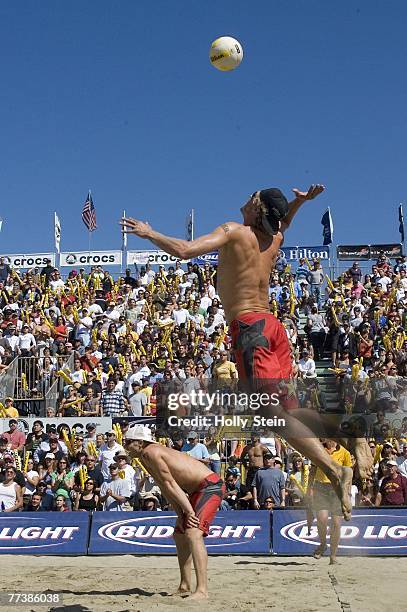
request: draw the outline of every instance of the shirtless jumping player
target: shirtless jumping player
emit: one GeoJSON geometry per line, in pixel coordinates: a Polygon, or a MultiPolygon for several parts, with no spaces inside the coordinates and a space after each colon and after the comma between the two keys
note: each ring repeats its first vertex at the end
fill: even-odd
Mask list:
{"type": "Polygon", "coordinates": [[[133,425],[127,431],[125,441],[126,449],[132,457],[140,458],[143,464],[160,488],[162,493],[178,515],[174,534],[181,577],[177,594],[186,595],[191,591],[191,573],[193,560],[197,583],[195,592],[188,599],[203,599],[208,597],[207,582],[207,567],[208,561],[206,548],[202,537],[208,535],[210,525],[220,505],[226,489],[221,478],[201,462],[186,454],[159,444],[154,441],[148,427],[133,425]]]}
{"type": "MultiPolygon", "coordinates": [[[[290,348],[284,328],[269,310],[269,277],[284,239],[284,234],[301,205],[308,200],[312,200],[324,190],[323,185],[312,185],[306,193],[294,189],[295,199],[289,203],[280,190],[274,188],[255,192],[242,208],[243,224],[228,222],[218,227],[211,233],[190,241],[169,237],[156,231],[147,223],[130,218],[122,219],[123,231],[147,239],[164,251],[186,261],[203,254],[218,250],[219,254],[217,287],[231,332],[240,379],[288,379],[291,375],[291,359],[290,348]]],[[[312,425],[304,423],[286,412],[280,416],[275,409],[273,413],[286,419],[287,431],[295,431],[295,438],[284,435],[288,442],[301,453],[306,456],[327,475],[340,498],[345,519],[349,520],[351,515],[350,488],[352,472],[349,468],[338,467],[330,458],[312,430],[312,425]]],[[[361,478],[366,477],[371,467],[371,455],[364,439],[358,439],[354,448],[361,478]]],[[[312,419],[317,418],[313,410],[312,419]]]]}

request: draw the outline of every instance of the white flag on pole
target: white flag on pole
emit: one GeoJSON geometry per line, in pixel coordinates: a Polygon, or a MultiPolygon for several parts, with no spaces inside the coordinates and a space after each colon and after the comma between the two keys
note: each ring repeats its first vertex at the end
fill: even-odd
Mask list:
{"type": "Polygon", "coordinates": [[[55,243],[55,247],[58,253],[60,253],[60,249],[61,231],[61,224],[56,212],[54,212],[54,229],[55,243]]]}

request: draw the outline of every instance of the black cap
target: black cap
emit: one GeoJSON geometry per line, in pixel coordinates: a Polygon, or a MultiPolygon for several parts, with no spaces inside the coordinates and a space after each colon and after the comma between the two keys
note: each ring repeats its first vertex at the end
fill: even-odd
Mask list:
{"type": "Polygon", "coordinates": [[[279,188],[270,188],[259,191],[259,196],[262,203],[266,205],[268,212],[263,217],[263,227],[267,233],[274,234],[278,232],[279,228],[279,223],[284,219],[288,212],[289,208],[288,201],[279,188]]]}

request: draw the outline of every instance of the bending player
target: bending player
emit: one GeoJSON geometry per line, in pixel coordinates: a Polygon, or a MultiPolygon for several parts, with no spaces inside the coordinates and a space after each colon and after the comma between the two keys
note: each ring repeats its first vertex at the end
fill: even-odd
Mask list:
{"type": "MultiPolygon", "coordinates": [[[[242,208],[243,224],[232,222],[224,223],[209,234],[190,241],[165,236],[156,231],[147,223],[128,218],[122,220],[123,231],[147,239],[168,253],[185,260],[213,251],[219,250],[218,277],[218,291],[231,330],[240,379],[251,381],[262,379],[273,380],[289,379],[291,375],[291,354],[286,332],[281,324],[269,311],[269,278],[284,239],[284,234],[301,205],[306,201],[311,200],[324,191],[323,185],[312,185],[306,193],[294,189],[295,198],[290,204],[280,190],[275,188],[255,192],[242,208]]],[[[282,434],[288,442],[300,452],[305,455],[327,475],[340,499],[344,517],[349,520],[351,512],[350,491],[352,472],[349,468],[339,467],[327,454],[318,439],[322,423],[321,419],[315,412],[302,418],[300,410],[278,414],[277,408],[273,408],[273,415],[286,418],[286,429],[282,434]],[[301,422],[310,416],[312,420],[307,423],[301,422]]],[[[357,439],[354,450],[361,477],[366,477],[371,468],[371,455],[364,439],[357,439]]]]}
{"type": "Polygon", "coordinates": [[[196,576],[196,590],[188,599],[196,600],[208,598],[207,579],[208,558],[203,538],[208,535],[210,525],[223,498],[225,487],[219,476],[210,470],[201,462],[185,454],[158,444],[152,438],[150,428],[138,425],[134,425],[127,430],[125,441],[127,450],[131,456],[139,458],[153,477],[164,496],[174,509],[178,517],[174,534],[181,577],[177,594],[188,594],[191,590],[192,560],[194,565],[196,576]]]}

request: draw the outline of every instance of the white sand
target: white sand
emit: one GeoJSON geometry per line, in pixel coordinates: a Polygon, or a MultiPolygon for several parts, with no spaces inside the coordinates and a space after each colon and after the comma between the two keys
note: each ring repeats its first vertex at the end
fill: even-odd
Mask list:
{"type": "Polygon", "coordinates": [[[407,589],[405,577],[407,573],[407,558],[339,558],[340,565],[330,568],[327,557],[318,561],[307,557],[249,557],[237,556],[209,557],[209,577],[210,599],[206,602],[192,603],[187,599],[167,597],[178,585],[178,570],[176,557],[105,556],[101,557],[43,557],[1,555],[2,592],[19,591],[62,591],[64,599],[61,606],[51,607],[31,605],[1,609],[75,612],[148,611],[177,609],[185,610],[205,608],[205,612],[268,610],[274,609],[285,612],[320,612],[324,609],[334,612],[382,612],[389,609],[400,611],[407,609],[407,589]]]}

